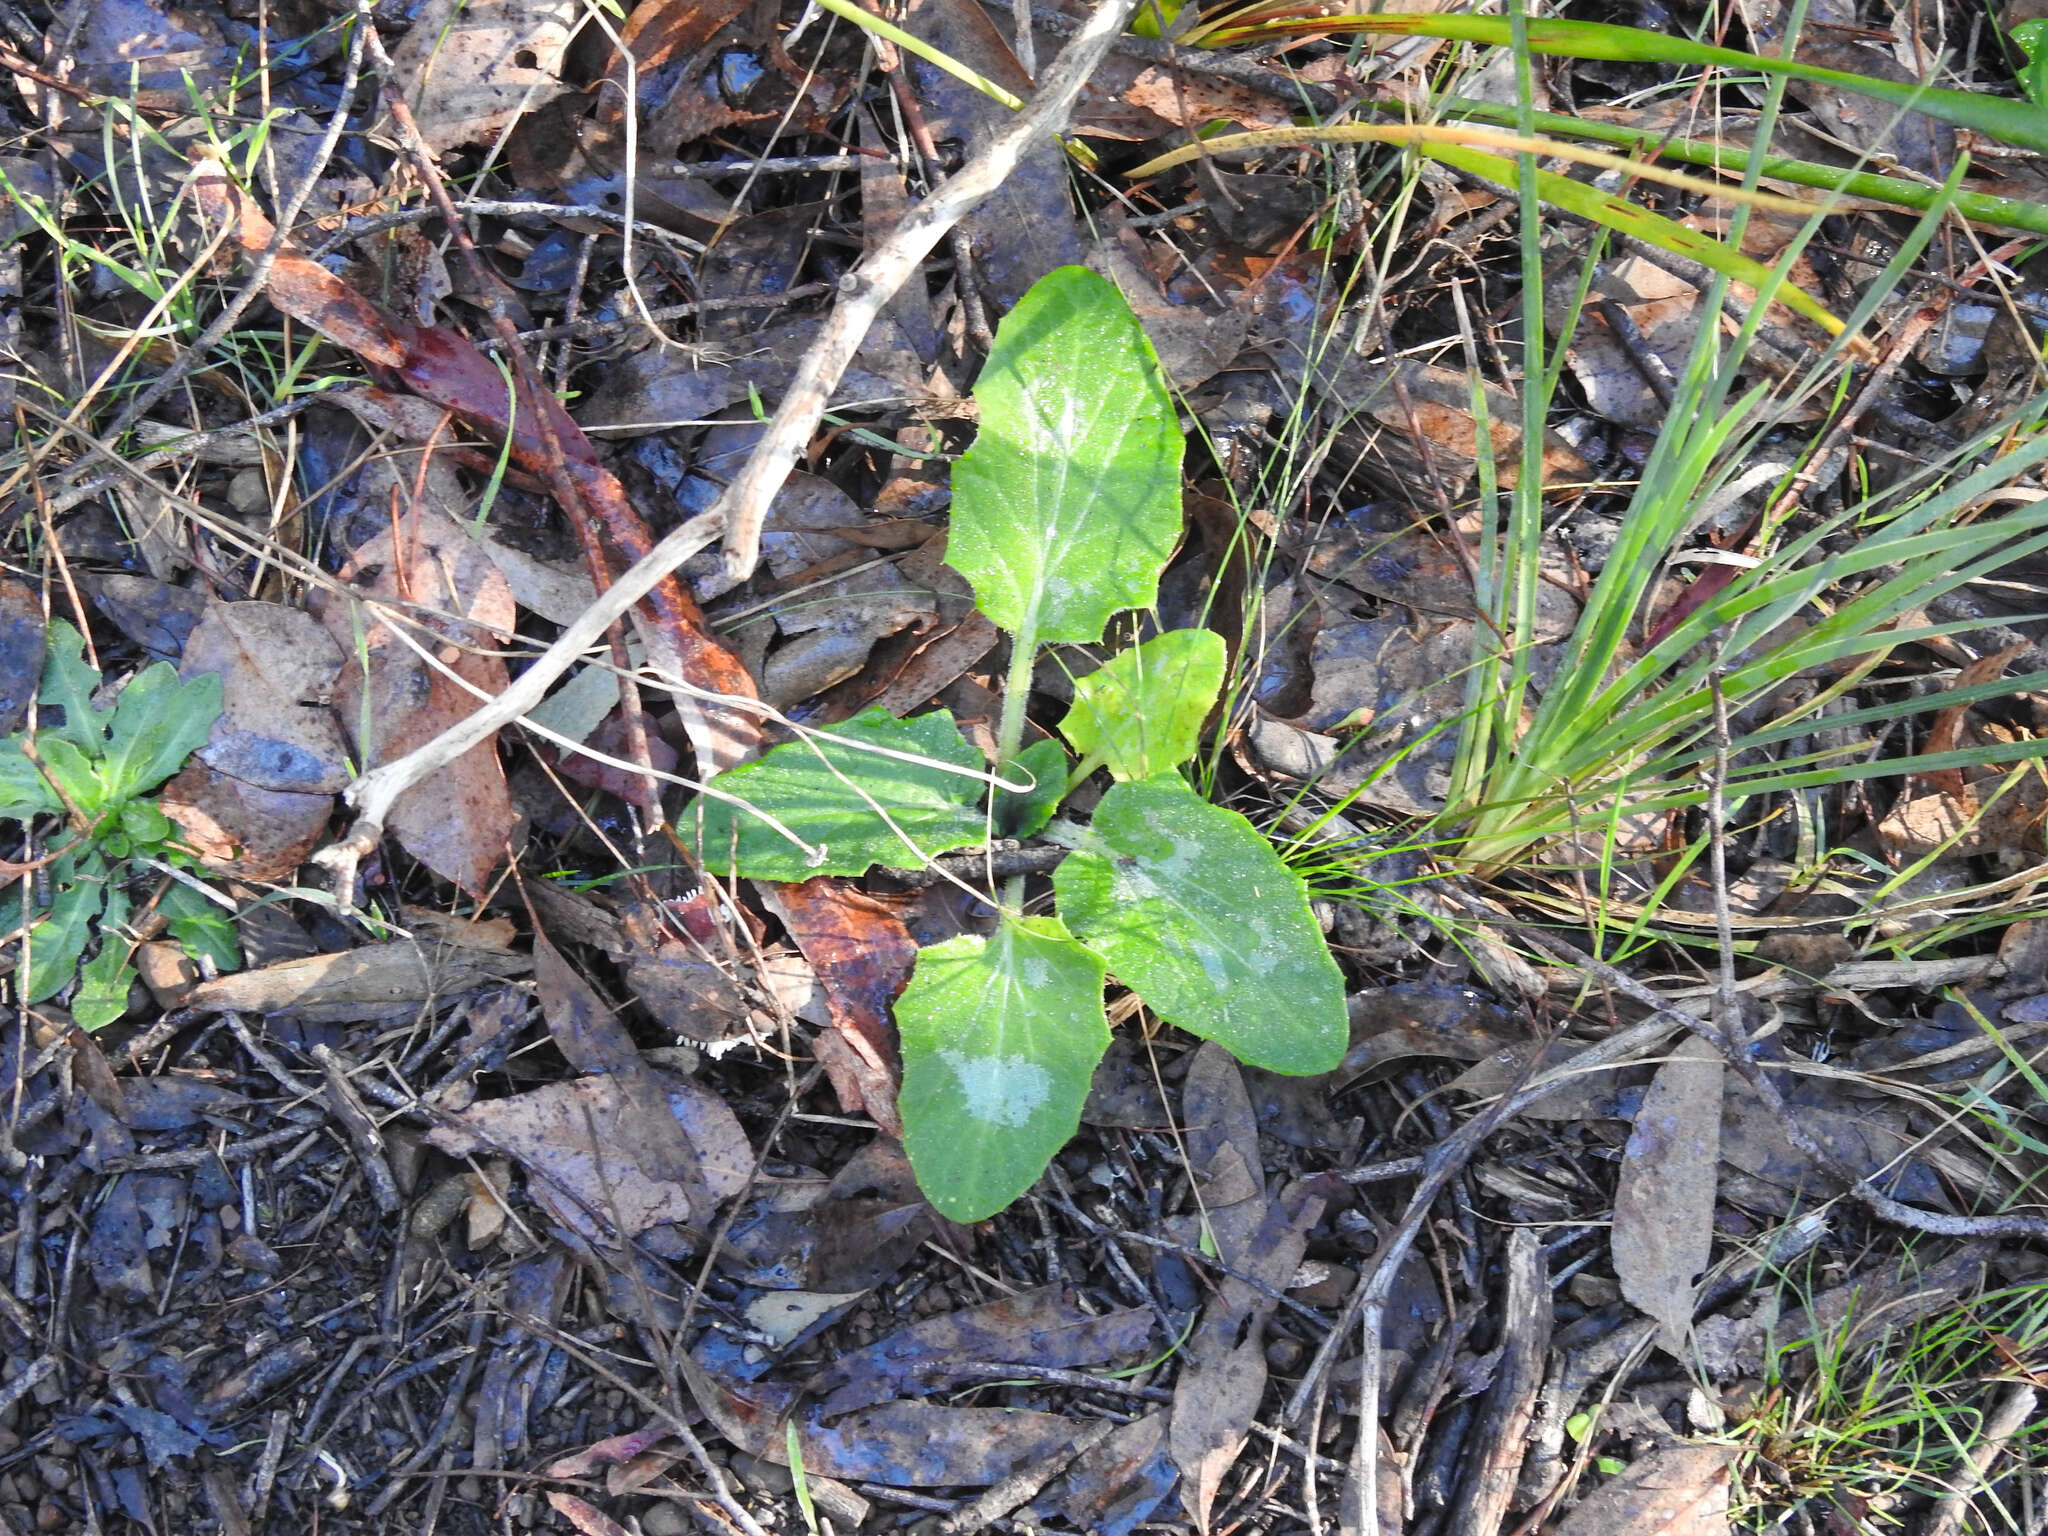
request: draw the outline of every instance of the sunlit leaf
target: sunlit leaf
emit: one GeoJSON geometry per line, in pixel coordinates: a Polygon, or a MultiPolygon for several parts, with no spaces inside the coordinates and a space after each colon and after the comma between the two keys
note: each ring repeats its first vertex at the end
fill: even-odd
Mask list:
{"type": "Polygon", "coordinates": [[[1149,340],[1114,286],[1085,268],[1064,267],[1039,280],[1003,321],[974,391],[981,413],[975,444],[955,467],[948,561],[972,582],[981,611],[1023,642],[1098,641],[1115,611],[1152,604],[1159,576],[1181,532],[1180,468],[1183,444],[1173,406],[1149,340]]]}
{"type": "Polygon", "coordinates": [[[1283,1073],[1310,1074],[1333,1070],[1345,1052],[1349,1032],[1342,977],[1310,912],[1304,883],[1242,815],[1205,802],[1175,774],[1116,785],[1102,798],[1089,831],[1070,840],[1076,848],[1053,875],[1061,913],[1069,928],[1161,1017],[1183,1029],[1222,1044],[1247,1063],[1283,1073]]]}
{"type": "Polygon", "coordinates": [[[821,874],[857,875],[876,864],[916,867],[926,855],[983,842],[988,832],[981,808],[983,762],[943,710],[901,721],[875,706],[831,730],[835,740],[811,739],[778,746],[758,761],[720,774],[712,786],[725,798],[701,797],[701,834],[692,816],[689,826],[708,868],[754,877],[797,882],[821,874]]]}
{"type": "Polygon", "coordinates": [[[1098,670],[1076,680],[1074,704],[1059,728],[1085,760],[1100,760],[1118,780],[1146,779],[1172,770],[1194,754],[1199,744],[1201,727],[1221,691],[1227,652],[1222,638],[1207,628],[1171,631],[1113,657],[1098,670]]]}
{"type": "Polygon", "coordinates": [[[181,682],[169,663],[157,662],[143,669],[123,689],[114,711],[102,769],[108,804],[116,804],[153,789],[177,771],[192,753],[205,744],[222,708],[222,685],[218,674],[206,674],[181,682]]]}
{"type": "Polygon", "coordinates": [[[1054,1154],[1075,1134],[1094,1070],[1108,1046],[1102,961],[1074,941],[1057,919],[1004,919],[994,936],[962,935],[920,952],[912,982],[895,1004],[905,1070],[898,1103],[905,1129],[905,1147],[923,1192],[940,1212],[958,1223],[981,1220],[1008,1205],[1036,1181],[1054,1154]]]}

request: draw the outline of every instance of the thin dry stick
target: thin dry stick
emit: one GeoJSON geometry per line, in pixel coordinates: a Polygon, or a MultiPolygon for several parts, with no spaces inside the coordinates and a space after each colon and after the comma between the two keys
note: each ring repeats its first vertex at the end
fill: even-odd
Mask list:
{"type": "Polygon", "coordinates": [[[351,865],[379,839],[392,805],[405,790],[533,708],[620,616],[689,558],[724,533],[729,568],[751,575],[767,507],[814,431],[832,392],[870,326],[944,233],[1001,185],[1031,144],[1063,118],[1138,0],[1108,0],[1058,58],[1038,96],[978,157],[906,215],[887,239],[840,283],[844,298],[827,321],[742,473],[711,510],[673,530],[616,580],[505,692],[433,740],[355,780],[345,795],[360,818],[347,841],[315,857],[336,869],[351,865]]]}
{"type": "MultiPolygon", "coordinates": [[[[1356,1287],[1291,1397],[1280,1420],[1284,1426],[1300,1422],[1350,1330],[1369,1312],[1374,1323],[1366,1335],[1368,1347],[1361,1379],[1361,1423],[1366,1434],[1377,1424],[1378,1364],[1378,1330],[1376,1325],[1395,1277],[1434,1200],[1488,1136],[1503,1123],[1585,1071],[1620,1064],[1654,1048],[1688,1020],[1659,1004],[1657,1013],[1647,1020],[1617,1031],[1504,1098],[1431,1151],[1425,1160],[1425,1173],[1394,1233],[1374,1256],[1372,1274],[1356,1287]],[[1371,1419],[1363,1417],[1370,1395],[1371,1419]]],[[[1369,1520],[1373,1503],[1365,1501],[1369,1520]]]]}

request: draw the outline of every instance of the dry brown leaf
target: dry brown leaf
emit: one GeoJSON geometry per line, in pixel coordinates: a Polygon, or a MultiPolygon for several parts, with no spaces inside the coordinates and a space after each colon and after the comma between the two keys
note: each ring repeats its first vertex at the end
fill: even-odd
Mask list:
{"type": "Polygon", "coordinates": [[[1736,1453],[1720,1446],[1669,1444],[1655,1447],[1580,1501],[1557,1529],[1557,1536],[1726,1536],[1728,1529],[1729,1469],[1736,1453]]]}
{"type": "Polygon", "coordinates": [[[333,794],[303,794],[262,789],[193,761],[165,785],[158,803],[164,814],[179,826],[181,839],[212,872],[255,881],[283,880],[292,875],[320,843],[335,804],[333,794]]]}
{"type": "Polygon", "coordinates": [[[1305,1252],[1307,1231],[1321,1218],[1322,1200],[1296,1195],[1273,1201],[1265,1195],[1257,1119],[1237,1061],[1212,1042],[1199,1049],[1183,1084],[1182,1107],[1188,1158],[1202,1184],[1206,1224],[1221,1260],[1230,1268],[1187,1343],[1169,1417],[1168,1450],[1182,1474],[1181,1500],[1199,1529],[1205,1531],[1221,1483],[1243,1449],[1268,1376],[1262,1329],[1274,1306],[1268,1292],[1287,1285],[1305,1252]]]}
{"type": "MultiPolygon", "coordinates": [[[[484,698],[503,691],[507,678],[504,660],[485,651],[509,638],[517,615],[508,584],[493,561],[455,520],[424,502],[413,505],[393,533],[382,534],[357,549],[342,575],[414,621],[404,639],[375,610],[344,600],[329,600],[321,618],[349,658],[337,689],[338,709],[366,769],[396,759],[470,715],[484,698]],[[429,648],[443,666],[435,666],[413,646],[429,648]]],[[[429,868],[473,895],[482,896],[517,821],[493,741],[485,741],[399,797],[388,826],[403,846],[429,868]]]]}
{"type": "MultiPolygon", "coordinates": [[[[1472,407],[1471,384],[1466,372],[1410,361],[1399,366],[1398,374],[1408,405],[1391,389],[1376,395],[1369,409],[1371,415],[1389,429],[1412,439],[1418,432],[1427,443],[1439,473],[1459,482],[1475,469],[1478,433],[1472,407]]],[[[1487,384],[1488,436],[1502,486],[1512,486],[1519,472],[1521,408],[1512,393],[1487,384]]],[[[1547,431],[1542,460],[1544,486],[1548,488],[1586,481],[1594,473],[1585,459],[1562,438],[1547,431]]]]}
{"type": "Polygon", "coordinates": [[[557,76],[571,36],[582,15],[572,0],[428,0],[415,15],[410,31],[392,50],[393,71],[429,147],[438,154],[468,144],[491,145],[518,115],[546,104],[566,89],[557,76]]]}
{"type": "Polygon", "coordinates": [[[760,893],[812,967],[824,992],[840,1049],[819,1052],[846,1113],[866,1112],[887,1135],[901,1138],[901,1123],[896,1111],[896,1084],[900,1070],[890,1005],[908,982],[918,948],[900,918],[879,900],[823,877],[799,884],[763,885],[760,893]]]}
{"type": "Polygon", "coordinates": [[[626,1236],[640,1236],[659,1226],[687,1228],[709,1219],[714,1206],[743,1187],[753,1159],[735,1117],[708,1089],[649,1071],[660,1085],[689,1164],[677,1167],[668,1138],[653,1133],[655,1108],[613,1076],[592,1076],[544,1086],[510,1098],[475,1103],[429,1133],[430,1144],[457,1157],[485,1151],[509,1154],[530,1171],[530,1192],[555,1219],[591,1240],[602,1240],[614,1224],[626,1236]]]}
{"type": "Polygon", "coordinates": [[[344,657],[334,641],[305,611],[276,602],[212,602],[185,644],[178,672],[185,680],[212,672],[221,678],[223,712],[196,758],[214,769],[262,789],[307,794],[334,794],[348,783],[347,749],[330,700],[344,657]]]}
{"type": "Polygon", "coordinates": [[[1615,1270],[1627,1301],[1660,1323],[1659,1344],[1676,1357],[1685,1359],[1695,1303],[1695,1281],[1711,1259],[1723,1099],[1724,1062],[1712,1047],[1695,1037],[1679,1043],[1646,1092],[1626,1147],[1617,1190],[1611,1242],[1615,1270]]]}

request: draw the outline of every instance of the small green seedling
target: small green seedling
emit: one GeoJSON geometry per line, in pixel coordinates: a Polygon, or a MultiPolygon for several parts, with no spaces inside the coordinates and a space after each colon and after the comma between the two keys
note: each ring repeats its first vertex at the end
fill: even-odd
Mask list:
{"type": "Polygon", "coordinates": [[[915,865],[949,849],[1040,833],[1072,850],[1053,875],[1058,916],[1024,916],[1021,881],[1010,882],[995,933],[957,937],[922,950],[897,1008],[904,1072],[900,1102],[907,1152],[927,1198],[954,1221],[982,1220],[1024,1193],[1076,1129],[1093,1073],[1109,1042],[1103,987],[1110,972],[1165,1020],[1272,1071],[1311,1075],[1336,1068],[1348,1043],[1343,981],[1309,909],[1305,885],[1245,817],[1205,802],[1181,774],[1223,686],[1225,646],[1208,630],[1170,632],[1126,651],[1080,681],[1061,729],[1078,763],[1052,738],[1022,748],[1025,704],[1040,644],[1101,641],[1114,614],[1153,605],[1159,577],[1181,533],[1181,432],[1151,345],[1114,286],[1072,266],[1042,278],[1004,321],[977,387],[980,435],[955,469],[948,560],[972,582],[980,609],[1014,638],[998,751],[1002,784],[984,805],[983,763],[944,710],[900,721],[879,708],[722,775],[702,806],[702,845],[711,868],[780,881],[863,873],[874,864],[915,865]],[[1114,780],[1086,824],[1056,817],[1061,801],[1100,768],[1114,780]]]}
{"type": "MultiPolygon", "coordinates": [[[[78,977],[70,1008],[80,1027],[93,1030],[122,1016],[134,970],[125,925],[133,909],[129,876],[139,860],[190,868],[194,861],[172,839],[176,829],[149,795],[204,743],[223,707],[220,679],[210,675],[181,682],[169,663],[153,663],[134,676],[110,709],[93,702],[102,676],[84,660],[82,635],[62,620],[51,623],[39,698],[38,730],[0,741],[0,820],[61,819],[45,838],[54,853],[42,867],[19,876],[0,899],[0,933],[26,934],[27,961],[16,982],[23,1001],[41,1002],[78,977]],[[96,931],[100,944],[91,958],[79,963],[96,931]]],[[[206,956],[225,969],[240,964],[231,920],[196,890],[174,879],[155,902],[172,936],[194,957],[206,956]]]]}

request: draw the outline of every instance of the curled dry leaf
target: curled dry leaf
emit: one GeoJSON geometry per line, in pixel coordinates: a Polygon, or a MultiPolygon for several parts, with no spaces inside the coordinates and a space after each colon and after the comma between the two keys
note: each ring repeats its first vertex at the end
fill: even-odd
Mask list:
{"type": "Polygon", "coordinates": [[[1611,1240],[1615,1270],[1627,1301],[1659,1322],[1659,1344],[1679,1359],[1686,1359],[1695,1301],[1695,1282],[1711,1258],[1722,1114],[1724,1063],[1711,1046],[1693,1037],[1678,1044],[1646,1093],[1626,1147],[1617,1191],[1611,1240]]]}
{"type": "Polygon", "coordinates": [[[448,996],[494,981],[524,974],[531,966],[526,957],[469,947],[429,950],[410,940],[398,940],[333,954],[316,955],[223,976],[195,987],[186,1005],[199,1011],[267,1013],[321,1007],[370,1008],[448,996]]]}
{"type": "Polygon", "coordinates": [[[818,1053],[846,1113],[866,1112],[887,1135],[900,1138],[903,1130],[896,1109],[896,1090],[901,1071],[895,1027],[889,1007],[908,982],[918,949],[902,921],[883,902],[826,877],[800,883],[761,887],[761,894],[812,967],[826,999],[834,1030],[832,1046],[820,1039],[818,1053]]]}

